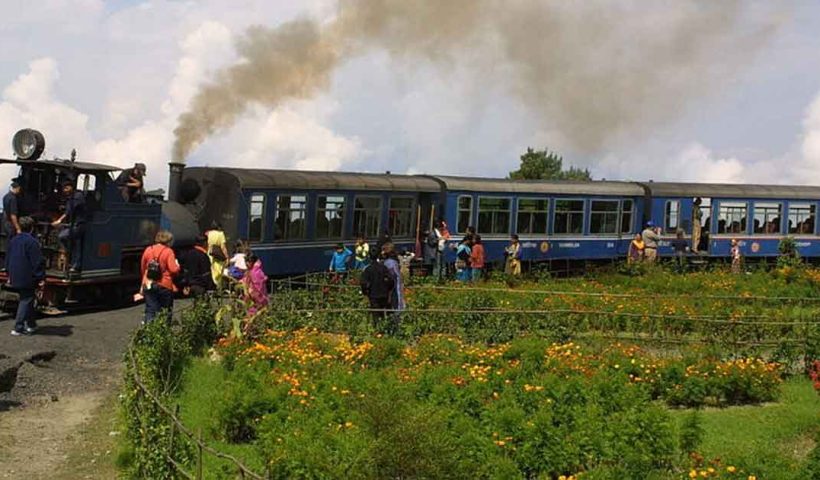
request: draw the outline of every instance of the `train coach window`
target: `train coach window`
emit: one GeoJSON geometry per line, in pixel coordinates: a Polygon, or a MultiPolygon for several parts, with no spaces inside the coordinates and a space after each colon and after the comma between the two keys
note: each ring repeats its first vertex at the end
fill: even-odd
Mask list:
{"type": "Polygon", "coordinates": [[[717,224],[717,234],[737,234],[746,232],[747,212],[748,205],[744,202],[720,202],[718,210],[717,224]]]}
{"type": "Polygon", "coordinates": [[[414,213],[414,201],[412,197],[391,197],[390,200],[388,215],[388,226],[391,236],[398,238],[411,236],[414,213]]]}
{"type": "Polygon", "coordinates": [[[520,235],[547,234],[547,222],[549,202],[547,199],[527,199],[523,198],[518,200],[517,227],[517,233],[520,235]]]}
{"type": "Polygon", "coordinates": [[[680,224],[680,201],[676,200],[672,201],[666,201],[665,214],[664,233],[675,233],[680,224]]]}
{"type": "Polygon", "coordinates": [[[343,224],[345,207],[345,197],[341,196],[327,196],[319,195],[317,199],[316,232],[316,237],[322,239],[338,239],[342,237],[343,224]]]}
{"type": "Polygon", "coordinates": [[[478,233],[487,234],[510,234],[511,207],[511,200],[507,198],[485,197],[479,197],[478,208],[478,233]]]}
{"type": "Polygon", "coordinates": [[[77,190],[87,192],[96,190],[96,176],[91,174],[87,174],[83,173],[78,175],[77,180],[76,186],[77,190]]]}
{"type": "Polygon", "coordinates": [[[632,232],[633,224],[632,220],[634,215],[634,205],[632,200],[623,200],[621,204],[621,216],[620,233],[627,234],[632,232]]]}
{"type": "Polygon", "coordinates": [[[466,233],[467,229],[471,224],[472,206],[472,196],[459,196],[458,199],[457,225],[457,233],[466,233]]]}
{"type": "Polygon", "coordinates": [[[306,238],[306,229],[307,197],[304,195],[278,195],[276,203],[275,234],[274,235],[275,240],[294,240],[306,238]]]}
{"type": "Polygon", "coordinates": [[[555,234],[583,234],[584,200],[556,200],[555,205],[555,213],[553,230],[555,234]]]}
{"type": "Polygon", "coordinates": [[[591,200],[590,228],[590,233],[594,235],[609,234],[614,234],[618,232],[619,201],[615,200],[613,201],[607,200],[591,200]]]}
{"type": "Polygon", "coordinates": [[[262,194],[252,194],[250,198],[248,224],[248,241],[260,241],[263,239],[264,211],[264,206],[265,196],[262,194]]]}
{"type": "Polygon", "coordinates": [[[357,196],[354,201],[353,224],[353,235],[357,236],[362,234],[369,238],[378,238],[380,234],[381,208],[382,201],[380,197],[370,196],[357,196]]]}
{"type": "Polygon", "coordinates": [[[816,205],[809,203],[789,203],[788,226],[788,230],[789,234],[795,234],[810,235],[814,234],[815,228],[816,205]]]}
{"type": "Polygon", "coordinates": [[[773,234],[780,233],[781,229],[781,210],[782,208],[780,203],[762,202],[754,202],[754,234],[773,234]]]}

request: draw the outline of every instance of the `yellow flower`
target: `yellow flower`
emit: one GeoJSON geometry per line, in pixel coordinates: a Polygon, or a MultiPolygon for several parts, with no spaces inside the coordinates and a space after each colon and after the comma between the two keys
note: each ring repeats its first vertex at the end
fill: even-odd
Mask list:
{"type": "Polygon", "coordinates": [[[757,477],[753,475],[749,475],[747,480],[757,480],[757,477]]]}
{"type": "Polygon", "coordinates": [[[728,466],[727,468],[727,472],[732,473],[734,473],[736,471],[736,467],[732,466],[728,466]]]}

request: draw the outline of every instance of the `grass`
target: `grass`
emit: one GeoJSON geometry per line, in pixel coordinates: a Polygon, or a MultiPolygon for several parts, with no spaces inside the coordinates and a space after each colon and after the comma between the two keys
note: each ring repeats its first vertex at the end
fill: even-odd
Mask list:
{"type": "MultiPolygon", "coordinates": [[[[782,394],[779,402],[760,406],[746,406],[704,410],[702,416],[704,436],[700,452],[708,459],[719,457],[724,465],[742,466],[760,479],[775,480],[796,480],[806,478],[803,469],[806,458],[814,445],[814,436],[820,425],[820,398],[806,379],[794,378],[782,384],[782,394]]],[[[676,410],[672,413],[680,425],[687,414],[686,410],[676,410]]]]}
{"type": "MultiPolygon", "coordinates": [[[[253,445],[232,444],[221,441],[215,437],[215,413],[224,384],[225,376],[223,368],[206,358],[195,358],[186,370],[181,393],[179,397],[181,422],[195,432],[200,431],[205,442],[219,451],[234,456],[246,466],[255,472],[264,472],[264,467],[253,445]]],[[[206,453],[203,459],[203,472],[221,472],[225,474],[214,478],[236,478],[236,470],[232,468],[232,463],[228,461],[219,459],[206,453]]]]}

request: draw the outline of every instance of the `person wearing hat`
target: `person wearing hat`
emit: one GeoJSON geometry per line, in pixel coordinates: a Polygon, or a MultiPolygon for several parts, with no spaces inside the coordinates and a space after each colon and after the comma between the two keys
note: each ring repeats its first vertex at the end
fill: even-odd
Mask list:
{"type": "Polygon", "coordinates": [[[646,227],[641,234],[644,242],[644,260],[649,263],[654,263],[657,258],[657,254],[658,242],[660,241],[660,237],[655,227],[654,222],[650,220],[646,223],[646,227]]]}
{"type": "Polygon", "coordinates": [[[144,179],[147,169],[145,163],[135,163],[133,168],[123,170],[117,178],[116,183],[120,190],[125,201],[131,203],[140,203],[144,202],[144,179]]]}
{"type": "Polygon", "coordinates": [[[13,237],[21,232],[19,221],[20,215],[19,202],[22,191],[20,183],[16,179],[12,181],[9,192],[3,198],[3,232],[6,238],[6,247],[13,237]]]}

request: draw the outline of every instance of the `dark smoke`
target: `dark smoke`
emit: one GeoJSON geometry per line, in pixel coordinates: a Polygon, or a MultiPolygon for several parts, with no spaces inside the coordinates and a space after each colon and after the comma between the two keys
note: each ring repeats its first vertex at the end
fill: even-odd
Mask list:
{"type": "Polygon", "coordinates": [[[715,91],[749,62],[778,26],[779,17],[741,0],[661,0],[650,2],[635,0],[551,0],[341,0],[336,17],[327,23],[304,19],[285,23],[275,28],[251,27],[236,43],[242,61],[220,72],[195,95],[187,112],[179,117],[172,157],[181,161],[198,145],[215,132],[231,127],[252,102],[273,108],[290,99],[307,98],[328,87],[335,70],[343,61],[379,48],[386,51],[398,62],[428,62],[445,67],[462,63],[472,70],[477,87],[503,85],[532,111],[544,127],[560,131],[577,149],[593,151],[620,137],[639,136],[646,127],[676,118],[696,98],[715,91]]]}

